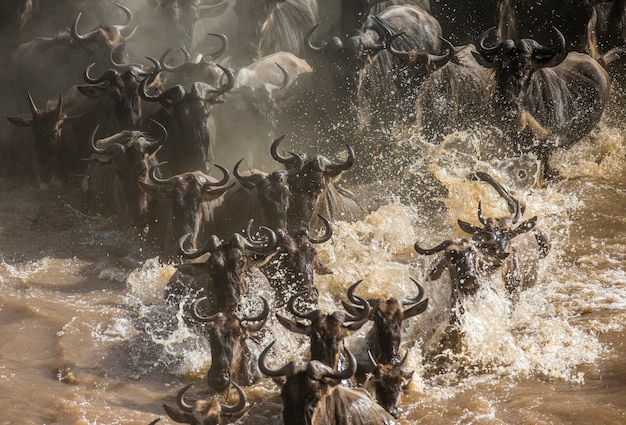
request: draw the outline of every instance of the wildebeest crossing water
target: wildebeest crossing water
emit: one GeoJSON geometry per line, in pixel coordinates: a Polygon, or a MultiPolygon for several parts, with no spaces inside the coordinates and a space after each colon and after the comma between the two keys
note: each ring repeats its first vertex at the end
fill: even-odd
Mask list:
{"type": "MultiPolygon", "coordinates": [[[[226,121],[254,140],[236,141],[243,151],[216,142],[215,163],[206,175],[194,168],[195,183],[174,169],[166,147],[149,153],[160,157],[127,177],[144,179],[144,191],[159,182],[154,199],[196,202],[193,193],[215,178],[228,191],[236,176],[245,195],[268,185],[316,220],[321,209],[307,209],[323,184],[336,183],[335,196],[358,200],[365,213],[354,220],[321,217],[319,227],[297,213],[295,224],[284,203],[259,201],[257,220],[245,227],[244,217],[232,214],[241,235],[221,224],[211,231],[229,233],[212,239],[196,215],[175,218],[193,222],[199,238],[175,234],[165,215],[149,214],[167,228],[167,253],[160,250],[140,218],[133,226],[94,208],[75,177],[41,191],[32,175],[0,176],[0,423],[33,424],[172,424],[172,408],[188,419],[195,400],[217,399],[225,424],[280,424],[300,414],[283,400],[299,400],[297,391],[281,397],[281,388],[303,389],[291,381],[287,387],[267,376],[281,368],[288,380],[304,369],[308,383],[325,391],[314,410],[323,424],[334,407],[342,424],[351,400],[354,416],[401,424],[622,424],[626,415],[626,214],[626,129],[619,71],[600,123],[567,150],[551,145],[548,159],[551,179],[544,179],[543,165],[529,147],[521,152],[501,142],[509,135],[481,116],[474,125],[456,122],[437,139],[421,131],[407,101],[399,129],[370,118],[371,123],[342,122],[340,117],[362,115],[355,95],[334,105],[300,105],[286,94],[295,77],[272,63],[269,71],[283,83],[249,93],[266,108],[247,122],[270,124],[248,129],[234,101],[227,113],[200,117],[205,120],[226,121]],[[415,308],[402,322],[399,350],[389,357],[404,371],[397,405],[386,405],[394,420],[374,403],[374,385],[367,375],[338,384],[353,369],[385,361],[366,339],[374,318],[357,317],[368,307],[359,300],[396,298],[404,311],[415,308]],[[486,217],[508,217],[527,231],[540,229],[549,241],[538,256],[535,238],[515,238],[498,259],[511,260],[506,269],[487,264],[479,250],[496,242],[486,229],[486,217]],[[309,249],[305,274],[287,277],[286,247],[272,258],[273,242],[290,241],[287,235],[309,249]],[[227,277],[233,285],[245,280],[241,298],[225,302],[206,293],[206,275],[227,277]],[[345,331],[335,340],[310,326],[315,310],[345,331]],[[322,354],[312,363],[311,345],[321,341],[334,343],[331,361],[322,354]],[[296,178],[324,172],[323,167],[332,169],[317,186],[294,183],[296,178]],[[267,133],[289,128],[284,141],[273,144],[267,133]],[[233,273],[215,254],[219,252],[240,267],[233,273]],[[172,277],[195,283],[177,293],[172,277]],[[343,113],[309,127],[331,110],[343,113]],[[259,222],[268,210],[277,224],[259,222]],[[225,151],[240,163],[221,163],[225,151]],[[189,259],[176,256],[176,240],[189,259]],[[290,112],[303,121],[283,123],[290,112]],[[479,171],[500,185],[475,177],[479,171]],[[214,348],[214,340],[233,343],[214,348]],[[521,203],[518,211],[509,200],[513,198],[521,203]],[[243,248],[257,244],[257,253],[243,248]],[[184,182],[187,192],[173,186],[184,182]],[[256,359],[264,352],[260,370],[256,359]]],[[[146,68],[176,68],[182,55],[212,52],[202,37],[240,13],[266,36],[279,36],[267,15],[288,18],[290,9],[312,13],[326,1],[286,0],[292,6],[277,14],[274,3],[256,17],[239,1],[148,1],[153,14],[141,15],[139,4],[124,5],[138,17],[187,8],[183,14],[163,15],[164,23],[183,15],[195,26],[192,46],[152,46],[148,51],[131,39],[135,19],[130,19],[128,50],[132,63],[146,55],[158,57],[171,48],[162,65],[153,58],[146,68]]],[[[216,109],[225,97],[215,92],[238,78],[225,72],[265,46],[248,42],[232,61],[219,61],[221,79],[206,87],[216,109]]],[[[322,51],[339,46],[368,63],[356,32],[349,37],[321,37],[308,40],[322,51]]],[[[466,51],[456,63],[448,44],[431,34],[444,48],[421,56],[451,60],[442,75],[474,57],[466,51]]],[[[410,61],[416,50],[399,37],[395,45],[410,61]]],[[[313,65],[329,58],[319,51],[311,56],[304,45],[302,56],[313,65]]],[[[533,131],[549,128],[537,115],[524,117],[533,131]]],[[[196,207],[226,216],[219,193],[211,206],[196,207]]],[[[219,39],[221,50],[228,51],[227,40],[246,39],[248,30],[219,39]]],[[[366,81],[352,73],[348,79],[362,91],[376,79],[366,81]]],[[[430,75],[442,64],[430,62],[413,71],[430,75]]],[[[124,9],[113,5],[112,23],[124,22],[124,9]]],[[[436,87],[432,98],[422,97],[424,113],[438,101],[436,87]]],[[[79,34],[88,34],[91,13],[80,19],[79,34]]],[[[536,43],[520,43],[539,52],[536,60],[550,60],[536,43]]],[[[314,32],[342,25],[328,17],[314,32]]],[[[111,65],[100,57],[92,76],[111,65]]],[[[146,101],[141,122],[155,115],[146,101]]],[[[495,23],[483,22],[474,35],[482,34],[495,23]]],[[[395,42],[385,28],[386,38],[375,50],[395,42]]],[[[319,99],[332,102],[336,94],[323,92],[319,99]]],[[[318,74],[310,79],[318,84],[331,79],[318,74]]],[[[19,34],[30,41],[33,24],[19,34]]],[[[10,100],[0,108],[15,116],[10,100]]],[[[150,96],[159,96],[163,88],[149,87],[150,96]]],[[[159,107],[164,115],[176,96],[159,107]]],[[[47,85],[56,100],[61,89],[47,85]]],[[[136,139],[148,133],[126,130],[136,139]]],[[[137,29],[141,41],[151,37],[137,29]]],[[[0,149],[0,166],[8,157],[0,149]]],[[[410,72],[401,84],[412,84],[410,72]]],[[[485,104],[497,99],[485,93],[485,104]]],[[[332,79],[340,86],[346,75],[332,79]]],[[[405,14],[389,12],[400,21],[405,14]]],[[[490,39],[484,45],[497,50],[490,39]]],[[[177,135],[175,126],[165,131],[177,135]]]]}
{"type": "MultiPolygon", "coordinates": [[[[525,216],[539,215],[541,226],[552,237],[552,250],[537,271],[537,285],[524,291],[514,306],[505,295],[499,278],[486,279],[475,297],[463,301],[461,350],[434,354],[447,357],[442,370],[433,368],[429,360],[440,322],[432,308],[405,323],[402,350],[408,350],[407,368],[416,371],[399,405],[398,423],[565,423],[620,423],[624,412],[623,355],[624,319],[626,300],[622,209],[624,205],[624,130],[606,123],[576,150],[562,153],[556,163],[567,175],[567,179],[531,188],[514,163],[500,168],[477,162],[467,152],[455,151],[452,139],[447,152],[428,165],[449,193],[440,199],[445,208],[398,202],[404,194],[369,199],[376,207],[360,222],[335,224],[332,240],[318,247],[318,256],[334,273],[316,276],[322,310],[336,310],[349,284],[364,278],[358,294],[365,297],[415,293],[411,276],[423,284],[431,307],[446,300],[444,283],[425,279],[434,259],[416,254],[412,245],[421,238],[428,247],[445,238],[463,236],[454,223],[457,217],[474,223],[478,199],[482,201],[484,215],[507,215],[506,205],[489,185],[465,179],[468,172],[481,166],[505,182],[527,208],[525,216]]],[[[6,423],[147,423],[159,416],[167,424],[160,402],[167,399],[171,403],[182,382],[202,382],[212,361],[208,342],[195,324],[188,324],[182,315],[183,305],[173,311],[162,298],[164,288],[175,269],[152,258],[135,265],[128,237],[104,217],[83,214],[80,195],[70,188],[44,192],[7,178],[2,183],[2,261],[0,269],[1,321],[3,330],[1,384],[5,396],[1,403],[6,423]]],[[[308,357],[304,336],[288,333],[271,316],[252,349],[261,349],[276,340],[271,361],[283,362],[308,357]]],[[[265,378],[245,390],[251,407],[240,423],[280,423],[280,403],[276,385],[265,378]]],[[[457,134],[469,144],[478,140],[477,135],[457,134]]],[[[347,345],[357,348],[358,333],[348,339],[347,345]]],[[[257,309],[257,300],[250,300],[249,310],[257,309]]]]}

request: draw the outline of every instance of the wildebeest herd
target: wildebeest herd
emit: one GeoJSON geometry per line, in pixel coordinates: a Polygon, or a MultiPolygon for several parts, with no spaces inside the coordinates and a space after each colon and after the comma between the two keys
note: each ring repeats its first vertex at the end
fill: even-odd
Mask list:
{"type": "Polygon", "coordinates": [[[487,217],[477,204],[478,226],[461,220],[457,224],[469,237],[426,247],[418,240],[413,247],[419,255],[440,255],[426,279],[450,278],[445,301],[432,300],[417,280],[415,296],[366,299],[356,295],[363,281],[347,282],[343,311],[325,312],[319,309],[315,275],[332,273],[317,256],[315,247],[332,239],[334,222],[359,220],[368,214],[356,195],[337,184],[348,169],[365,181],[388,167],[385,157],[404,157],[389,143],[394,134],[408,129],[437,144],[449,133],[487,124],[496,128],[495,159],[530,154],[540,162],[544,179],[559,177],[549,164],[554,150],[571,147],[597,126],[611,97],[612,70],[623,66],[626,43],[626,2],[594,0],[530,2],[522,0],[459,1],[397,0],[150,0],[134,6],[106,1],[11,0],[0,7],[5,125],[0,139],[0,174],[25,173],[43,190],[54,184],[84,186],[96,207],[114,216],[149,251],[178,266],[163,296],[174,305],[185,302],[185,320],[209,337],[212,359],[206,382],[216,394],[235,388],[239,399],[233,406],[212,399],[185,401],[191,383],[178,391],[176,408],[165,404],[165,411],[175,421],[196,424],[216,424],[243,413],[247,404],[245,388],[265,375],[281,385],[284,424],[393,424],[403,390],[411,378],[401,346],[403,321],[422,314],[440,315],[442,331],[432,333],[438,350],[458,349],[462,299],[477,294],[483,276],[500,276],[503,289],[514,304],[523,289],[533,286],[538,262],[550,251],[550,239],[535,217],[524,219],[525,206],[493,176],[478,170],[467,177],[492,187],[506,203],[510,217],[487,217]],[[264,327],[272,311],[283,328],[310,337],[310,358],[303,369],[291,362],[275,370],[267,364],[275,344],[256,354],[245,343],[264,327]],[[364,357],[345,349],[343,341],[370,322],[364,357]],[[243,299],[259,301],[258,313],[241,307],[243,299]],[[361,388],[365,380],[371,381],[372,395],[361,388]],[[201,25],[218,29],[200,35],[201,25]]]}

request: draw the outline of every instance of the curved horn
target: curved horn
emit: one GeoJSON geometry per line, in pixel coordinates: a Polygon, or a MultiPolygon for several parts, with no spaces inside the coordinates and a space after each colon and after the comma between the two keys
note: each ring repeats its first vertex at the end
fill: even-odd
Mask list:
{"type": "Polygon", "coordinates": [[[409,351],[407,350],[401,361],[397,364],[393,366],[393,369],[396,370],[401,370],[405,367],[408,357],[409,351]]]}
{"type": "Polygon", "coordinates": [[[208,322],[213,322],[219,318],[219,317],[224,314],[220,312],[210,316],[203,316],[198,313],[198,305],[203,301],[208,299],[207,297],[203,297],[194,301],[191,312],[193,318],[198,321],[207,323],[208,322]]]}
{"type": "Polygon", "coordinates": [[[348,157],[345,162],[341,163],[333,163],[329,164],[325,167],[325,171],[330,170],[333,176],[337,175],[341,172],[351,168],[354,163],[355,156],[354,151],[348,143],[347,147],[348,153],[348,157]]]}
{"type": "Polygon", "coordinates": [[[423,240],[420,240],[414,244],[414,248],[417,253],[424,255],[432,255],[436,253],[444,250],[450,245],[454,242],[450,240],[445,240],[435,247],[428,249],[423,248],[419,246],[419,243],[423,240]]]}
{"type": "Polygon", "coordinates": [[[293,157],[286,157],[281,155],[278,151],[278,147],[283,140],[285,139],[286,135],[282,135],[274,140],[270,148],[270,152],[273,159],[280,163],[285,164],[289,164],[293,161],[293,157]]]}
{"type": "Polygon", "coordinates": [[[151,118],[149,121],[150,124],[152,124],[156,125],[159,129],[161,133],[161,137],[157,139],[158,144],[162,144],[166,142],[168,137],[168,133],[166,128],[158,121],[155,121],[157,120],[151,118]]]}
{"type": "Polygon", "coordinates": [[[566,48],[566,41],[562,33],[554,26],[551,27],[556,34],[558,43],[557,46],[551,47],[544,46],[540,44],[534,48],[534,52],[542,54],[553,55],[564,52],[566,48]]]}
{"type": "Polygon", "coordinates": [[[370,349],[367,350],[369,361],[370,359],[370,363],[374,370],[375,370],[378,368],[379,364],[374,358],[374,357],[370,349]]]}
{"type": "MultiPolygon", "coordinates": [[[[333,371],[330,367],[319,362],[318,361],[316,367],[320,366],[318,370],[322,377],[331,379],[342,380],[351,378],[356,372],[357,367],[357,363],[355,358],[353,354],[346,348],[344,352],[345,356],[347,359],[347,364],[345,369],[341,371],[333,371]]],[[[312,362],[308,365],[311,366],[312,362]]]]}
{"type": "Polygon", "coordinates": [[[118,154],[124,151],[124,146],[119,143],[113,143],[108,146],[101,148],[97,146],[97,141],[95,140],[95,136],[98,130],[100,125],[98,124],[93,131],[90,137],[90,142],[93,151],[99,154],[114,155],[118,154]]]}
{"type": "Polygon", "coordinates": [[[261,296],[260,297],[263,304],[263,310],[256,316],[249,317],[245,316],[240,319],[240,322],[246,321],[251,322],[264,322],[268,317],[270,312],[270,308],[268,300],[265,297],[261,296]]]}
{"type": "Polygon", "coordinates": [[[78,29],[78,23],[83,12],[79,12],[77,16],[72,25],[70,33],[72,38],[77,41],[79,42],[86,41],[90,36],[93,32],[83,35],[79,34],[78,29]]]}
{"type": "Polygon", "coordinates": [[[213,90],[209,90],[209,93],[215,94],[215,98],[216,97],[227,92],[233,88],[235,84],[235,77],[232,71],[225,67],[219,64],[215,64],[222,70],[228,81],[222,87],[213,90]]]}
{"type": "Polygon", "coordinates": [[[277,62],[275,62],[276,66],[280,69],[283,75],[283,80],[279,86],[277,88],[282,89],[288,86],[290,82],[290,77],[289,73],[287,69],[277,62]]]}
{"type": "Polygon", "coordinates": [[[133,15],[132,11],[128,8],[118,3],[113,3],[118,7],[125,13],[126,17],[126,23],[124,24],[119,25],[115,25],[113,26],[121,32],[127,28],[128,28],[133,19],[133,15]]]}
{"type": "Polygon", "coordinates": [[[29,102],[29,106],[31,111],[31,115],[36,116],[38,112],[38,109],[32,97],[30,92],[28,90],[27,95],[29,102]]]}
{"type": "Polygon", "coordinates": [[[267,237],[263,240],[253,240],[248,232],[246,235],[246,248],[256,251],[264,252],[268,252],[274,250],[276,246],[277,242],[277,237],[275,232],[271,229],[265,226],[260,226],[259,229],[264,231],[267,237]]]}
{"type": "Polygon", "coordinates": [[[496,27],[491,27],[491,28],[482,33],[479,37],[475,46],[478,53],[484,58],[490,62],[494,59],[495,55],[499,52],[500,48],[500,44],[489,48],[484,45],[485,40],[491,35],[496,34],[496,27]]]}
{"type": "Polygon", "coordinates": [[[352,303],[362,306],[358,316],[346,315],[344,319],[344,328],[353,331],[360,329],[369,319],[370,314],[371,310],[371,306],[367,300],[358,296],[355,296],[354,293],[355,288],[363,281],[360,280],[350,286],[347,292],[348,298],[352,303]],[[346,322],[353,322],[349,324],[346,322]]]}
{"type": "Polygon", "coordinates": [[[184,399],[184,395],[188,389],[192,386],[193,386],[193,382],[185,386],[179,390],[176,397],[176,401],[179,408],[185,412],[190,413],[192,412],[193,406],[188,404],[184,399]]]}
{"type": "Polygon", "coordinates": [[[245,160],[243,158],[237,162],[233,170],[233,174],[240,183],[243,186],[248,189],[253,189],[258,183],[256,176],[256,174],[252,174],[249,176],[244,176],[239,173],[239,168],[240,164],[245,160]]]}
{"type": "MultiPolygon", "coordinates": [[[[172,48],[169,48],[169,49],[165,51],[159,59],[159,63],[161,68],[166,71],[172,73],[184,72],[184,68],[183,67],[186,62],[181,65],[175,67],[171,67],[167,64],[166,59],[167,55],[171,52],[172,48]]],[[[185,50],[183,46],[179,46],[179,50],[180,49],[184,51],[187,57],[185,61],[189,61],[189,56],[187,56],[189,53],[185,50]]]]}
{"type": "Polygon", "coordinates": [[[308,295],[308,291],[302,291],[297,293],[290,297],[288,301],[287,306],[288,311],[292,313],[295,316],[302,319],[310,320],[314,320],[319,314],[319,310],[313,310],[307,313],[303,313],[297,310],[295,306],[295,301],[300,297],[305,297],[308,295]]]}
{"type": "Polygon", "coordinates": [[[306,46],[311,52],[316,53],[322,53],[328,50],[329,46],[326,42],[322,42],[321,46],[314,46],[311,41],[311,38],[313,34],[319,26],[319,23],[318,23],[306,33],[304,41],[306,46]]]}
{"type": "Polygon", "coordinates": [[[274,341],[263,350],[258,359],[258,363],[259,369],[263,374],[269,377],[280,377],[285,376],[289,377],[295,374],[295,362],[290,362],[285,365],[279,369],[275,370],[269,368],[266,364],[266,358],[268,353],[274,345],[276,341],[274,341]]]}
{"type": "Polygon", "coordinates": [[[418,294],[414,297],[412,298],[402,299],[401,302],[402,305],[409,305],[417,303],[421,301],[425,293],[425,291],[422,285],[415,279],[411,277],[410,276],[410,280],[416,285],[418,290],[418,294]]]}
{"type": "Polygon", "coordinates": [[[222,412],[226,414],[232,414],[237,413],[243,410],[247,402],[247,398],[245,393],[243,389],[235,382],[231,380],[231,385],[235,388],[238,394],[239,400],[237,404],[233,406],[223,405],[225,404],[220,404],[222,412]]]}
{"type": "Polygon", "coordinates": [[[186,240],[191,237],[190,233],[184,235],[179,239],[178,246],[178,250],[181,255],[186,259],[195,259],[200,257],[208,252],[214,252],[221,244],[220,240],[216,235],[212,235],[207,242],[201,249],[188,251],[184,247],[186,240]]]}
{"type": "Polygon", "coordinates": [[[163,162],[157,163],[151,166],[148,174],[151,181],[156,184],[161,185],[174,185],[182,181],[182,176],[178,175],[173,176],[167,179],[162,179],[157,177],[156,172],[161,165],[167,164],[167,160],[163,162]]]}
{"type": "Polygon", "coordinates": [[[210,53],[203,55],[203,60],[205,56],[209,56],[214,60],[220,57],[226,50],[228,46],[228,39],[226,35],[221,33],[208,33],[207,35],[216,37],[220,39],[222,43],[221,47],[215,52],[210,53]]]}
{"type": "Polygon", "coordinates": [[[478,180],[486,182],[494,188],[502,198],[506,201],[509,212],[514,213],[517,209],[517,200],[498,182],[490,175],[488,173],[477,171],[470,175],[471,180],[478,180]]]}
{"type": "Polygon", "coordinates": [[[332,227],[328,219],[318,214],[319,219],[323,222],[325,229],[324,235],[319,238],[314,238],[310,236],[308,238],[311,243],[317,244],[324,243],[331,239],[333,232],[332,227]]]}
{"type": "MultiPolygon", "coordinates": [[[[430,54],[428,55],[430,63],[435,65],[436,68],[439,68],[443,66],[447,63],[453,58],[455,54],[455,50],[454,45],[447,40],[442,37],[439,37],[445,47],[447,53],[439,55],[434,55],[430,54]]],[[[440,50],[443,51],[443,49],[440,50]]]]}
{"type": "Polygon", "coordinates": [[[92,84],[97,84],[102,82],[109,81],[119,75],[117,71],[113,69],[106,70],[100,77],[94,79],[94,78],[90,77],[89,73],[91,69],[95,66],[95,62],[86,67],[83,73],[83,78],[87,83],[92,84]]]}
{"type": "Polygon", "coordinates": [[[226,185],[229,182],[230,178],[230,174],[228,170],[224,167],[218,164],[214,164],[214,166],[218,168],[223,174],[223,178],[220,181],[216,182],[211,182],[207,181],[204,185],[205,186],[209,186],[214,187],[226,185]]]}

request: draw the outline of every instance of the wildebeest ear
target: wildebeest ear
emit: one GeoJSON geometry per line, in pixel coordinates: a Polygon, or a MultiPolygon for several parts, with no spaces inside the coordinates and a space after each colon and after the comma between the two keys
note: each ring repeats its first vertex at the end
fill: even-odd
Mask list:
{"type": "Polygon", "coordinates": [[[61,124],[63,126],[67,124],[70,124],[76,121],[82,117],[82,115],[78,114],[80,115],[75,115],[64,117],[61,124]]]}
{"type": "Polygon", "coordinates": [[[25,117],[23,117],[17,116],[15,117],[7,117],[7,120],[13,124],[14,125],[20,127],[30,127],[33,125],[33,121],[32,117],[23,116],[25,117]]]}
{"type": "Polygon", "coordinates": [[[169,200],[173,198],[173,192],[164,189],[160,186],[153,185],[142,181],[139,181],[141,187],[144,192],[150,197],[154,199],[161,200],[169,200]]]}
{"type": "Polygon", "coordinates": [[[107,88],[94,85],[78,85],[77,88],[82,94],[88,97],[93,98],[104,96],[107,94],[107,88]]]}
{"type": "Polygon", "coordinates": [[[176,408],[169,406],[164,403],[163,405],[164,409],[170,418],[175,421],[181,423],[189,423],[193,420],[193,416],[189,413],[184,412],[176,408]]]}
{"type": "Polygon", "coordinates": [[[467,222],[463,221],[459,219],[460,220],[457,220],[458,224],[463,231],[469,234],[473,235],[481,231],[482,229],[467,222]]]}
{"type": "Polygon", "coordinates": [[[491,68],[489,69],[495,68],[495,63],[494,63],[488,61],[477,52],[473,50],[470,51],[478,63],[482,66],[486,68],[491,68]]]}

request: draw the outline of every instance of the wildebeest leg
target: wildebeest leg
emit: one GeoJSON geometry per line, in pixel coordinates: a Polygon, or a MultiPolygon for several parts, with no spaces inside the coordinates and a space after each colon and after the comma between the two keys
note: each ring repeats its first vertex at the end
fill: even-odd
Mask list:
{"type": "Polygon", "coordinates": [[[539,246],[539,257],[544,258],[546,257],[551,247],[550,237],[541,229],[533,228],[532,232],[539,246]]]}
{"type": "Polygon", "coordinates": [[[508,260],[504,278],[505,278],[505,287],[508,298],[514,303],[518,301],[522,283],[522,275],[518,252],[514,249],[511,253],[508,260]]]}

